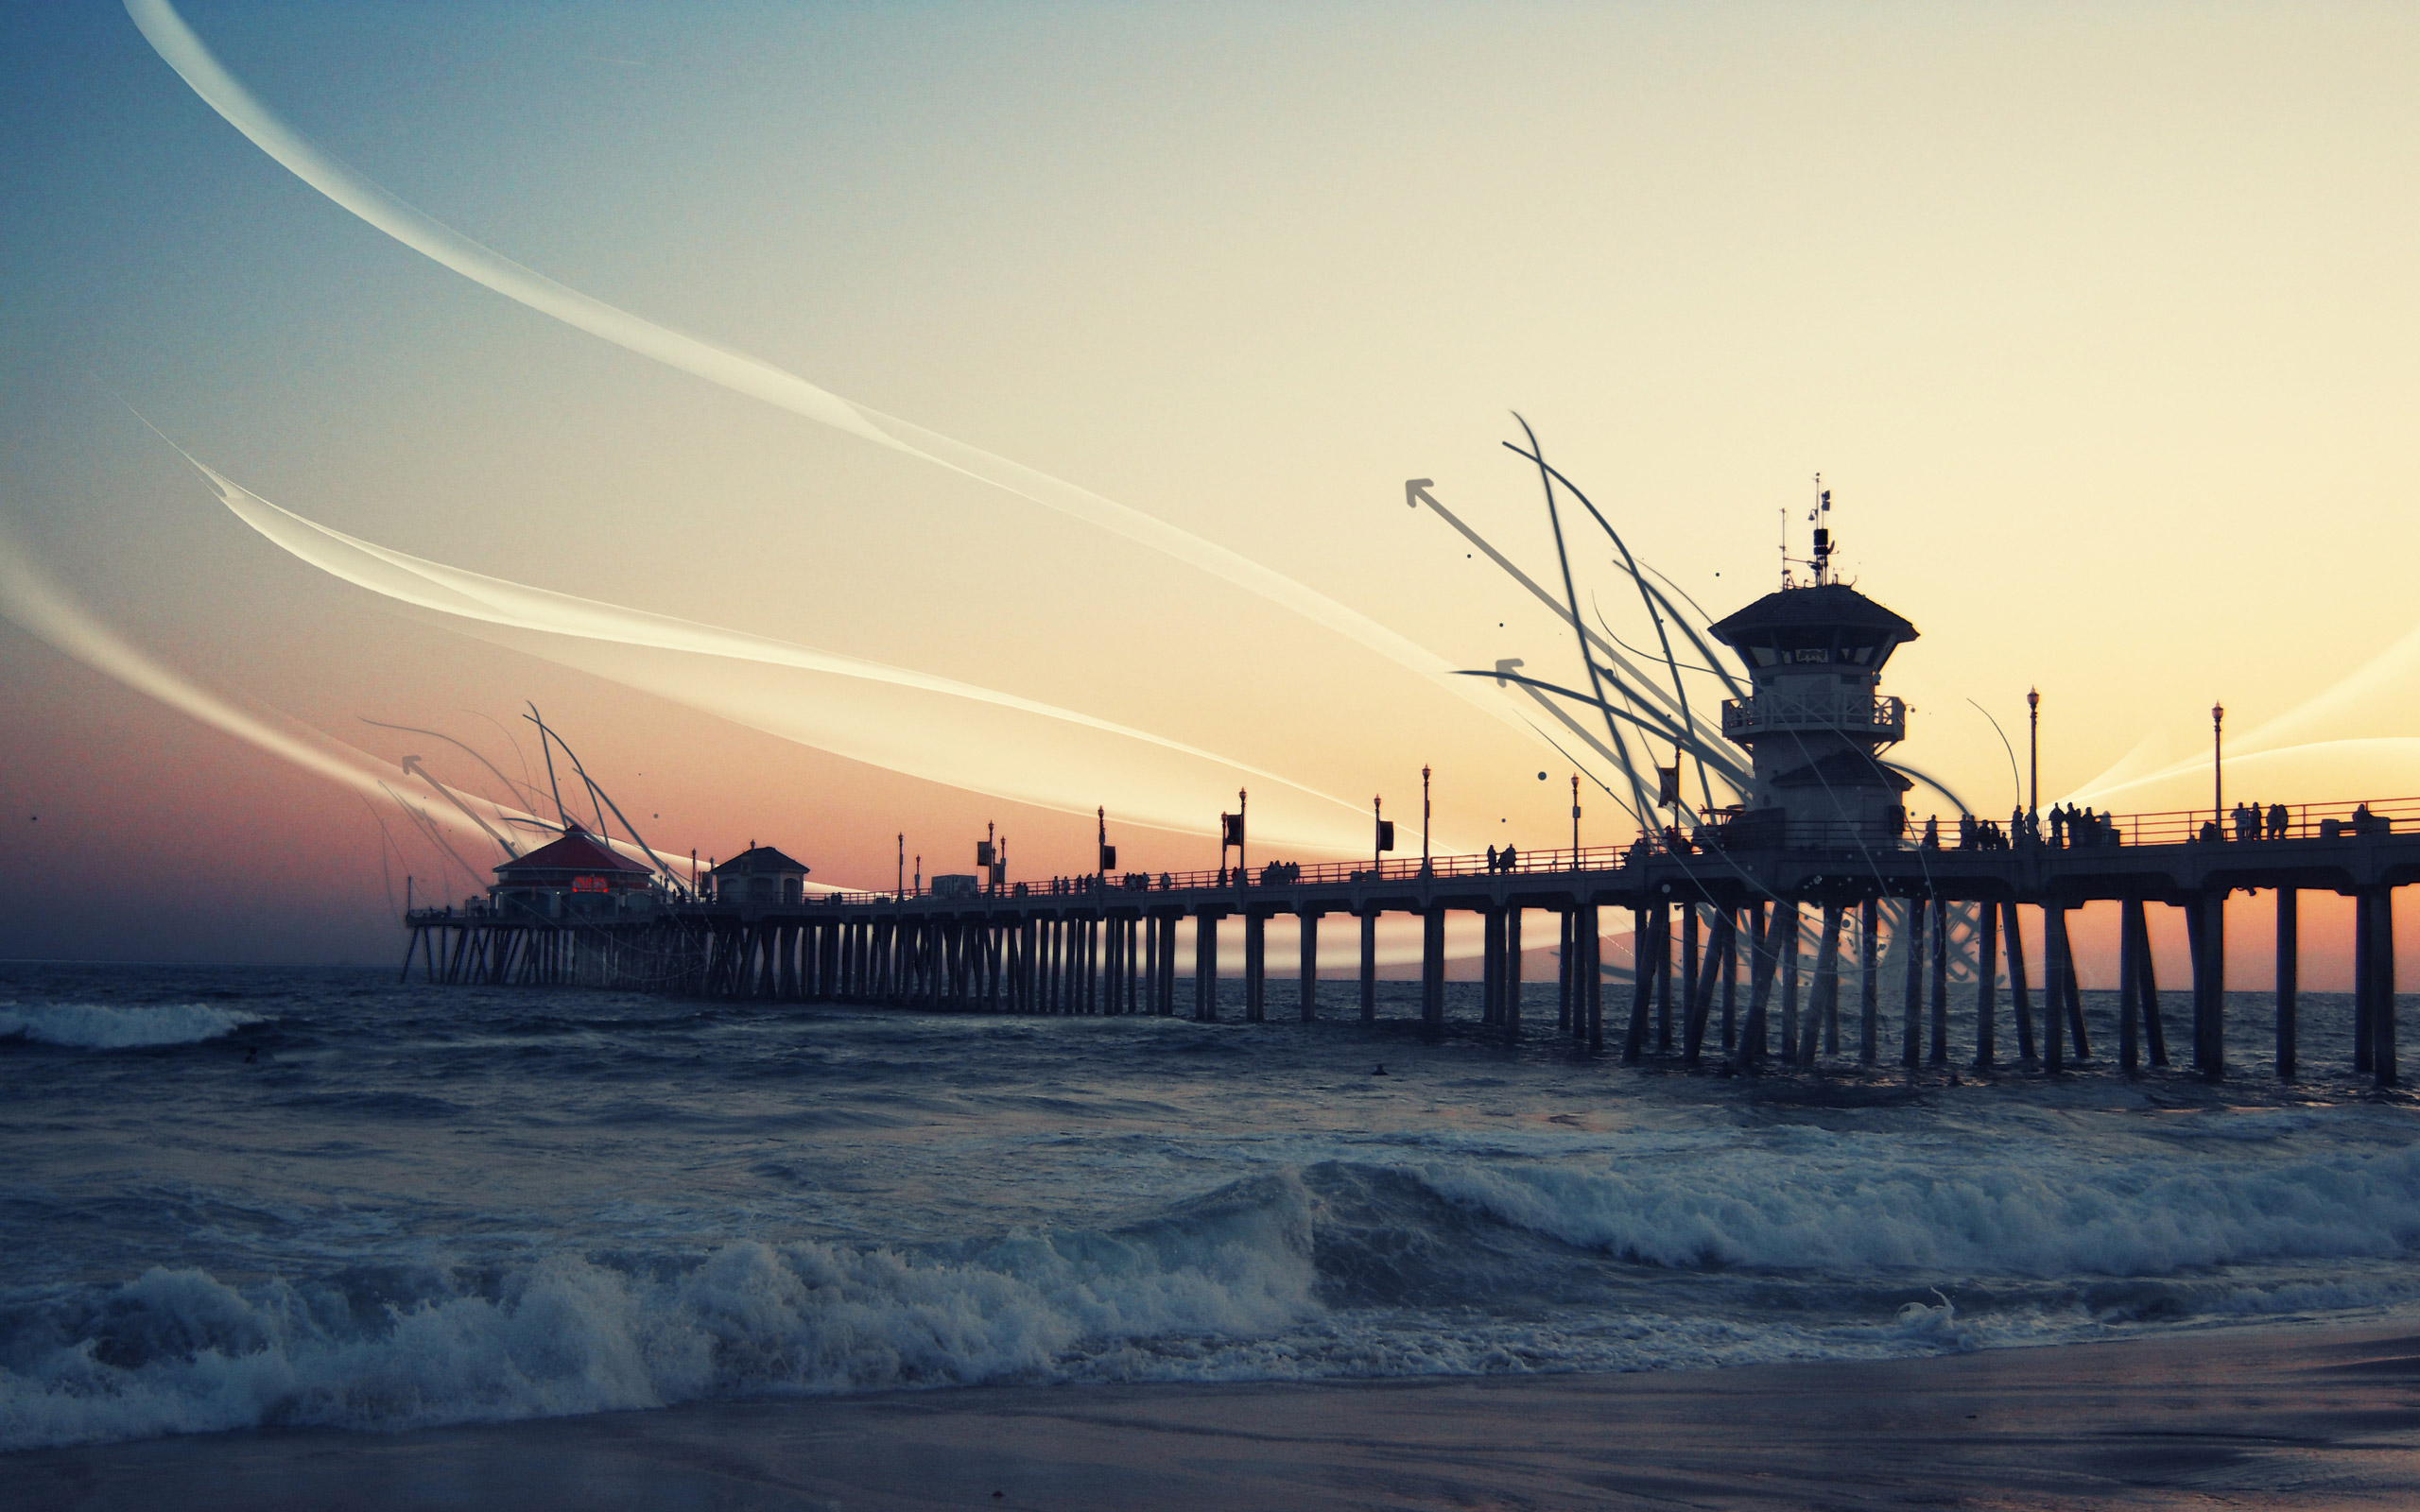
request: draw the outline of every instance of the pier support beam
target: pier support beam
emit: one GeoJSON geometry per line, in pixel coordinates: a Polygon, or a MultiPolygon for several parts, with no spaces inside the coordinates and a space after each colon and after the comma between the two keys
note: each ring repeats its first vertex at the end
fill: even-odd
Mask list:
{"type": "Polygon", "coordinates": [[[2369,1008],[2365,1017],[2371,1073],[2377,1087],[2397,1086],[2399,1077],[2395,1002],[2395,966],[2392,888],[2380,888],[2357,898],[2357,906],[2368,920],[2368,969],[2365,973],[2369,1008]]]}
{"type": "Polygon", "coordinates": [[[1946,1066],[1949,1060],[1948,1039],[1948,974],[1949,955],[1948,907],[1945,902],[1937,903],[1932,912],[1932,942],[1930,1010],[1931,1039],[1929,1059],[1932,1064],[1946,1066]]]}
{"type": "Polygon", "coordinates": [[[1299,1013],[1302,1022],[1313,1022],[1317,1016],[1318,957],[1318,939],[1321,915],[1315,908],[1298,912],[1300,936],[1299,948],[1299,1013]]]}
{"type": "Polygon", "coordinates": [[[2020,1062],[2030,1068],[2037,1063],[2038,1054],[2020,916],[2016,902],[2010,901],[2000,905],[2013,1013],[2017,1032],[2020,1062]]]}
{"type": "Polygon", "coordinates": [[[1218,994],[1219,913],[1204,908],[1196,914],[1195,1009],[1194,1017],[1197,1022],[1216,1022],[1218,1015],[1218,994]]]}
{"type": "MultiPolygon", "coordinates": [[[[1687,1022],[1695,1006],[1700,975],[1701,949],[1701,911],[1695,903],[1682,904],[1682,923],[1679,966],[1681,1033],[1685,1040],[1687,1034],[1687,1022]]],[[[1659,1025],[1659,1055],[1671,1056],[1676,1050],[1671,1017],[1668,1012],[1659,1025]]]]}
{"type": "Polygon", "coordinates": [[[1623,1064],[1634,1065],[1641,1060],[1647,1035],[1649,1007],[1659,979],[1658,961],[1668,959],[1668,951],[1662,937],[1668,912],[1665,908],[1639,908],[1634,911],[1633,953],[1634,987],[1622,1057],[1623,1064]]]}
{"type": "Polygon", "coordinates": [[[1697,970],[1689,975],[1682,1035],[1683,1064],[1691,1068],[1700,1064],[1715,990],[1727,948],[1727,928],[1733,916],[1727,909],[1717,914],[1707,933],[1703,954],[1697,970]]]}
{"type": "Polygon", "coordinates": [[[1245,1018],[1247,1022],[1261,1022],[1266,1021],[1266,915],[1256,909],[1247,909],[1244,918],[1245,954],[1245,1018]]]}
{"type": "Polygon", "coordinates": [[[1557,951],[1558,970],[1558,1032],[1568,1033],[1574,1030],[1575,989],[1579,979],[1575,943],[1577,911],[1575,907],[1560,911],[1558,915],[1559,938],[1557,951]]]}
{"type": "Polygon", "coordinates": [[[1656,1041],[1658,1054],[1669,1055],[1672,1049],[1673,1030],[1672,988],[1673,961],[1672,953],[1672,904],[1660,902],[1654,908],[1654,952],[1651,959],[1655,979],[1656,1009],[1656,1041]]]}
{"type": "Polygon", "coordinates": [[[1780,940],[1781,952],[1778,962],[1781,997],[1781,1032],[1779,1038],[1781,1058],[1787,1066],[1796,1059],[1802,1005],[1801,1000],[1800,964],[1802,930],[1798,901],[1790,900],[1777,908],[1777,917],[1787,915],[1788,926],[1780,940]]]}
{"type": "Polygon", "coordinates": [[[2082,1005],[2080,972],[2069,929],[2066,911],[2062,909],[2059,919],[2062,939],[2061,952],[2065,963],[2060,976],[2061,991],[2065,1005],[2065,1014],[2074,1057],[2080,1064],[2092,1059],[2090,1037],[2082,1005]]]}
{"type": "Polygon", "coordinates": [[[1369,1026],[1376,1022],[1376,931],[1378,909],[1367,908],[1359,916],[1359,961],[1358,988],[1360,1021],[1369,1026]]]}
{"type": "Polygon", "coordinates": [[[1879,920],[1879,901],[1870,896],[1861,901],[1859,908],[1859,957],[1860,1010],[1859,1059],[1861,1065],[1870,1067],[1877,1063],[1879,1032],[1878,1009],[1879,920]]]}
{"type": "Polygon", "coordinates": [[[2280,1080],[2292,1081],[2297,1075],[2298,890],[2290,885],[2276,888],[2275,906],[2274,978],[2275,991],[2275,1070],[2280,1080]]]}
{"type": "Polygon", "coordinates": [[[1769,911],[1762,903],[1755,906],[1754,915],[1764,924],[1752,940],[1750,1001],[1735,1054],[1735,1065],[1741,1071],[1754,1069],[1767,1055],[1769,1036],[1767,1007],[1778,970],[1782,932],[1794,923],[1794,907],[1777,901],[1769,911]]]}
{"type": "Polygon", "coordinates": [[[2059,1074],[2065,1070],[2064,997],[2068,970],[2068,943],[2065,906],[2044,903],[2044,1067],[2047,1074],[2059,1074]]]}
{"type": "Polygon", "coordinates": [[[2356,892],[2353,896],[2355,905],[2353,1066],[2356,1074],[2371,1074],[2374,1069],[2375,1032],[2373,1022],[2374,997],[2370,975],[2375,964],[2374,915],[2367,905],[2367,893],[2356,892]]]}
{"type": "Polygon", "coordinates": [[[2194,971],[2195,1067],[2207,1081],[2222,1080],[2225,1074],[2224,1026],[2224,888],[2202,893],[2187,903],[2187,914],[2194,971]]]}
{"type": "Polygon", "coordinates": [[[1998,973],[1998,921],[2001,909],[1987,901],[1979,910],[1977,941],[1978,960],[1977,1012],[1975,1065],[1978,1070],[1989,1070],[1994,1066],[1996,1054],[1996,1005],[1998,973]]]}
{"type": "Polygon", "coordinates": [[[1423,936],[1422,967],[1422,1016],[1425,1034],[1433,1039],[1443,1032],[1443,1015],[1445,910],[1440,905],[1433,904],[1422,913],[1423,936]]]}
{"type": "Polygon", "coordinates": [[[1921,1064],[1923,1007],[1927,913],[1927,899],[1920,894],[1909,898],[1904,926],[1907,934],[1904,997],[1903,1002],[1902,1064],[1911,1072],[1921,1064]]]}
{"type": "Polygon", "coordinates": [[[1504,959],[1501,975],[1502,1025],[1508,1044],[1518,1041],[1521,1024],[1522,967],[1522,909],[1515,904],[1505,911],[1504,927],[1504,959]]]}
{"type": "MultiPolygon", "coordinates": [[[[1739,936],[1740,933],[1737,910],[1724,910],[1724,952],[1721,985],[1720,1045],[1726,1057],[1732,1053],[1737,1041],[1736,1013],[1739,936]]],[[[1749,938],[1752,944],[1761,924],[1762,909],[1759,905],[1749,913],[1749,938]]]]}
{"type": "Polygon", "coordinates": [[[1583,902],[1576,913],[1580,1001],[1577,1010],[1584,1015],[1588,1048],[1593,1053],[1600,1052],[1603,1045],[1602,980],[1599,909],[1594,902],[1583,902]]]}
{"type": "Polygon", "coordinates": [[[1798,1064],[1805,1070],[1817,1066],[1819,1048],[1826,1046],[1837,1052],[1837,1020],[1840,992],[1840,949],[1844,907],[1833,902],[1822,905],[1819,945],[1806,1022],[1797,1052],[1798,1064]]]}

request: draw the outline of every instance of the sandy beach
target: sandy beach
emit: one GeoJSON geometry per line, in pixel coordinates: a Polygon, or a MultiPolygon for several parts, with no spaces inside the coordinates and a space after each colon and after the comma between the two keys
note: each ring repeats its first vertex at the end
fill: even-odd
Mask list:
{"type": "Polygon", "coordinates": [[[1749,1366],[1723,1370],[1325,1384],[976,1388],[838,1399],[760,1400],[393,1435],[253,1432],[18,1454],[4,1466],[11,1505],[26,1508],[764,1508],[1776,1507],[2411,1506],[2420,1483],[2420,1333],[2377,1325],[2365,1329],[2248,1330],[2113,1344],[1987,1351],[1919,1360],[1749,1366]]]}

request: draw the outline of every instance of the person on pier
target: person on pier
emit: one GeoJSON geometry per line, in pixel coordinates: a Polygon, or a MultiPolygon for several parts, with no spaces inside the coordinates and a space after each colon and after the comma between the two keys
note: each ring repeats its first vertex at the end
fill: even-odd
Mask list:
{"type": "Polygon", "coordinates": [[[2274,840],[2286,838],[2290,828],[2290,816],[2286,806],[2280,803],[2271,805],[2267,813],[2267,833],[2270,839],[2274,840]]]}

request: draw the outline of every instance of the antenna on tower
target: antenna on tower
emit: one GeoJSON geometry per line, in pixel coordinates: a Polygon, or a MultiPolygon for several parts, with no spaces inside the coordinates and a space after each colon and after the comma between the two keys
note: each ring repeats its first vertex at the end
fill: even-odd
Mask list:
{"type": "Polygon", "coordinates": [[[1828,560],[1835,549],[1827,521],[1831,506],[1831,491],[1824,487],[1820,472],[1813,476],[1819,491],[1819,502],[1808,517],[1814,527],[1812,535],[1811,563],[1815,584],[1822,585],[1829,580],[1828,560]]]}
{"type": "Polygon", "coordinates": [[[1777,510],[1781,520],[1779,552],[1781,563],[1781,587],[1786,590],[1793,586],[1789,572],[1790,560],[1788,555],[1788,523],[1789,511],[1786,506],[1777,510]]]}

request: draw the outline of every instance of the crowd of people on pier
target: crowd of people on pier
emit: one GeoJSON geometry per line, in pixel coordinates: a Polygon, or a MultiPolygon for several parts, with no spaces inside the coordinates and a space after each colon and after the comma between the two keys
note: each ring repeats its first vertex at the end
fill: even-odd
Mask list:
{"type": "MultiPolygon", "coordinates": [[[[2060,850],[2081,850],[2121,844],[2123,837],[2113,814],[2069,804],[2051,808],[2047,816],[2016,808],[2005,829],[1997,821],[1980,819],[1970,814],[1960,815],[1955,848],[1960,850],[2007,850],[2018,844],[2060,850]]],[[[1937,850],[1944,847],[1938,816],[1927,819],[1921,842],[1924,849],[1937,850]]]]}

